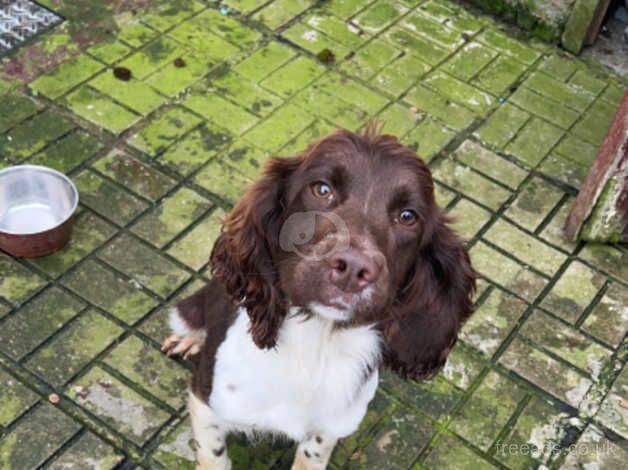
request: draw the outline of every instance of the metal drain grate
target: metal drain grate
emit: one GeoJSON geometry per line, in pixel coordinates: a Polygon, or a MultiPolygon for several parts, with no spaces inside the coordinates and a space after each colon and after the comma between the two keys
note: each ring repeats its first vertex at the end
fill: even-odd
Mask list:
{"type": "Polygon", "coordinates": [[[0,56],[24,43],[29,38],[62,21],[62,18],[34,2],[26,0],[0,0],[0,56]]]}

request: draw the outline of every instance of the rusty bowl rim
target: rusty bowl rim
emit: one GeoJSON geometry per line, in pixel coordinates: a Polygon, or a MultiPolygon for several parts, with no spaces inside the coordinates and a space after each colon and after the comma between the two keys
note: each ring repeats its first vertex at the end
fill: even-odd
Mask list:
{"type": "Polygon", "coordinates": [[[35,236],[43,234],[55,229],[63,225],[69,221],[75,213],[79,203],[79,193],[77,188],[73,181],[68,176],[61,172],[52,168],[41,165],[24,164],[20,165],[15,165],[0,170],[0,181],[5,174],[27,169],[48,173],[59,177],[69,186],[74,197],[74,203],[71,209],[65,217],[60,222],[53,226],[37,232],[18,232],[8,231],[0,228],[0,234],[26,237],[29,236],[35,236]]]}

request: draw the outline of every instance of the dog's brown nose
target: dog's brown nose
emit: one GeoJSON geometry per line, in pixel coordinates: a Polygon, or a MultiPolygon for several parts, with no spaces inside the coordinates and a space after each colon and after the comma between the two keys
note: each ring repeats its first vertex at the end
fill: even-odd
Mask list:
{"type": "Polygon", "coordinates": [[[329,262],[331,270],[330,275],[330,279],[333,284],[345,292],[355,293],[360,291],[377,280],[380,274],[380,266],[370,257],[354,249],[350,249],[336,253],[329,258],[329,262]]]}

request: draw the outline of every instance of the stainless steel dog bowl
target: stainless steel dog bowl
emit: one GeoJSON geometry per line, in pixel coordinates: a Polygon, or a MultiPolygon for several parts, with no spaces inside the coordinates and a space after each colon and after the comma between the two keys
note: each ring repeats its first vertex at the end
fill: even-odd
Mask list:
{"type": "Polygon", "coordinates": [[[16,257],[35,257],[49,254],[61,248],[68,242],[71,235],[73,221],[72,216],[78,205],[79,196],[76,187],[68,177],[57,171],[43,166],[27,165],[19,165],[0,170],[0,249],[16,257]]]}

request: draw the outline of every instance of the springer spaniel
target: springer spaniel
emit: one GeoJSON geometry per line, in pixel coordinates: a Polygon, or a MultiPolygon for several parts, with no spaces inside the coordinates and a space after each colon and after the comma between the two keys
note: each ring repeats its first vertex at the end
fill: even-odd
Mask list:
{"type": "Polygon", "coordinates": [[[471,314],[475,275],[462,241],[448,228],[448,219],[435,204],[432,175],[423,161],[391,135],[379,135],[374,125],[368,125],[361,135],[342,129],[316,142],[298,157],[270,159],[261,178],[249,188],[230,213],[211,254],[212,280],[198,292],[180,302],[170,315],[173,335],[164,342],[163,350],[191,358],[195,365],[188,406],[197,447],[197,469],[229,469],[231,464],[226,451],[226,434],[232,431],[279,433],[299,442],[292,469],[325,469],[337,440],[356,431],[376,390],[380,364],[405,377],[419,380],[433,377],[443,366],[463,321],[471,314]]]}

